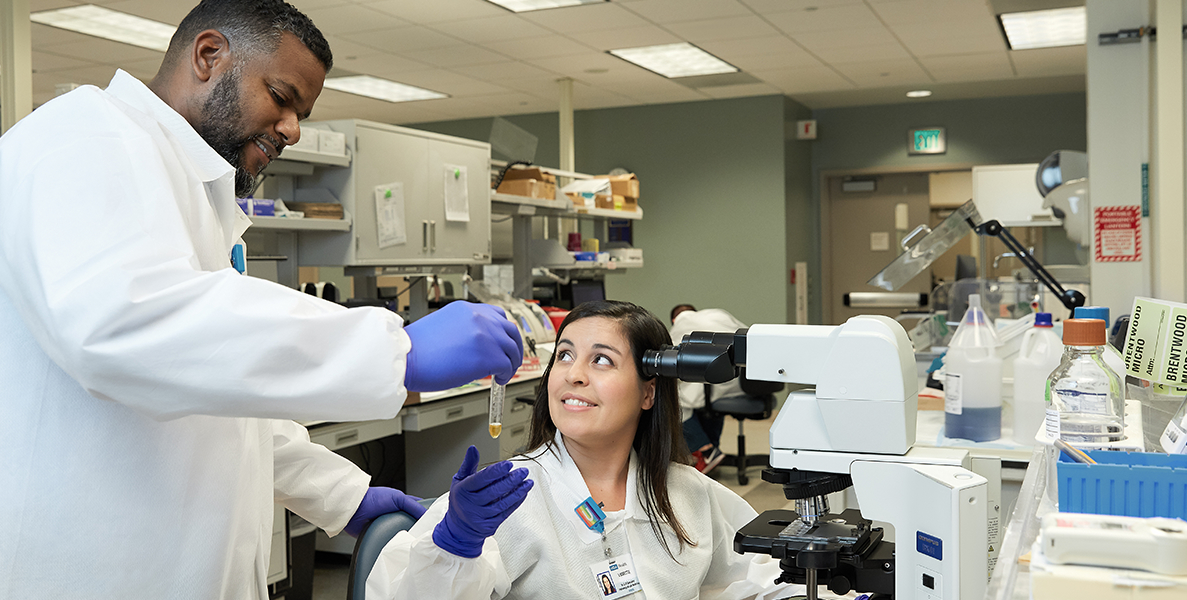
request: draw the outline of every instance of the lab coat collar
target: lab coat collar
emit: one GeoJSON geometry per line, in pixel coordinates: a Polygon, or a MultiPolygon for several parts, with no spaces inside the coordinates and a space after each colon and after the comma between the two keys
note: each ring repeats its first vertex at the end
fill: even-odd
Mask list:
{"type": "Polygon", "coordinates": [[[124,71],[117,70],[106,91],[113,96],[133,107],[151,116],[165,127],[178,141],[199,172],[200,178],[205,182],[212,182],[230,174],[233,178],[234,168],[216,152],[209,145],[196,131],[188,121],[167,104],[142,82],[124,71]]]}
{"type": "MultiPolygon", "coordinates": [[[[591,495],[576,465],[567,451],[563,437],[558,431],[555,436],[551,449],[540,453],[534,458],[540,464],[542,473],[550,480],[549,490],[555,503],[561,510],[572,513],[572,518],[565,520],[574,531],[580,540],[585,543],[592,543],[601,540],[601,534],[588,528],[573,511],[578,505],[591,495]]],[[[636,452],[632,449],[629,462],[627,486],[628,493],[626,498],[624,519],[648,519],[638,498],[637,475],[638,464],[636,452]]]]}
{"type": "Polygon", "coordinates": [[[118,69],[105,91],[128,105],[149,115],[169,132],[183,150],[205,185],[206,191],[222,225],[224,237],[229,249],[252,224],[250,220],[237,205],[234,196],[234,168],[207,143],[196,131],[194,127],[143,83],[123,70],[118,69]]]}

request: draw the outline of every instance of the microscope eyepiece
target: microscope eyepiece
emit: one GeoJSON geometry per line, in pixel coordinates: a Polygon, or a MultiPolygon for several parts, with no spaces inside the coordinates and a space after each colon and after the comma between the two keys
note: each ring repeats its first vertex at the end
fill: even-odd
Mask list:
{"type": "Polygon", "coordinates": [[[643,376],[647,378],[658,376],[673,377],[687,382],[702,383],[724,383],[738,376],[738,368],[734,365],[733,346],[712,343],[686,343],[673,347],[645,351],[643,359],[643,376]]]}
{"type": "Polygon", "coordinates": [[[679,347],[667,346],[658,350],[648,350],[644,352],[643,363],[643,377],[649,379],[656,376],[677,377],[677,366],[679,351],[679,347]]]}

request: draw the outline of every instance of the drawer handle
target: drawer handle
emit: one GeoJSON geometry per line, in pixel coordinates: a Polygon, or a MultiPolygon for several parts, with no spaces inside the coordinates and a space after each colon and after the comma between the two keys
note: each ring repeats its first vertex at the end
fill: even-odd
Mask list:
{"type": "Polygon", "coordinates": [[[427,253],[429,249],[429,220],[422,221],[422,250],[427,253]]]}
{"type": "Polygon", "coordinates": [[[511,436],[517,436],[523,434],[526,429],[526,425],[522,425],[513,429],[510,433],[511,436]]]}
{"type": "Polygon", "coordinates": [[[357,442],[359,435],[358,430],[353,430],[351,431],[345,432],[338,434],[335,438],[336,444],[341,445],[357,442]]]}
{"type": "Polygon", "coordinates": [[[458,407],[453,409],[449,409],[446,413],[446,419],[449,420],[454,419],[461,416],[464,411],[464,407],[458,407]]]}
{"type": "Polygon", "coordinates": [[[511,405],[510,412],[513,413],[528,409],[528,404],[517,402],[511,405]]]}

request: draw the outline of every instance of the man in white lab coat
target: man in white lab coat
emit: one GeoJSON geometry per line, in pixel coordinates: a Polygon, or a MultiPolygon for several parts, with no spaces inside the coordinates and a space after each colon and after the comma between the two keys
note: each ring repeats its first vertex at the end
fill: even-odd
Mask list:
{"type": "Polygon", "coordinates": [[[148,86],[120,70],[105,91],[88,85],[45,104],[0,138],[0,520],[0,598],[264,598],[274,499],[331,534],[411,503],[396,490],[369,487],[369,477],[351,463],[315,444],[294,420],[360,420],[393,418],[410,391],[443,389],[489,375],[505,383],[520,364],[522,347],[514,326],[494,307],[457,302],[405,328],[396,314],[378,308],[348,309],[232,269],[232,248],[250,222],[234,201],[249,192],[261,170],[299,136],[298,120],[308,116],[333,60],[324,37],[302,13],[278,0],[204,0],[179,26],[157,76],[148,86]]]}
{"type": "MultiPolygon", "coordinates": [[[[719,447],[724,421],[723,415],[710,411],[705,399],[705,384],[680,381],[678,385],[685,437],[691,454],[696,461],[695,467],[706,474],[722,462],[724,454],[719,447]]],[[[696,331],[704,331],[720,333],[732,333],[747,326],[727,311],[720,309],[709,309],[697,310],[692,304],[681,304],[673,307],[670,316],[672,324],[670,331],[673,344],[679,344],[684,336],[696,331]]],[[[728,382],[710,386],[712,399],[742,394],[739,380],[735,379],[728,382]]]]}

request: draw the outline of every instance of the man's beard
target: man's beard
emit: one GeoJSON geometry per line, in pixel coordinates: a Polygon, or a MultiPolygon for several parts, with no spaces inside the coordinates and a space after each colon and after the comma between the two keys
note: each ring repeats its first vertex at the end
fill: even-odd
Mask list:
{"type": "Polygon", "coordinates": [[[250,173],[244,165],[244,148],[257,135],[245,135],[240,104],[240,70],[236,67],[221,76],[203,106],[201,122],[195,128],[197,132],[216,152],[235,168],[235,195],[240,198],[249,196],[257,187],[256,176],[250,173]]]}

